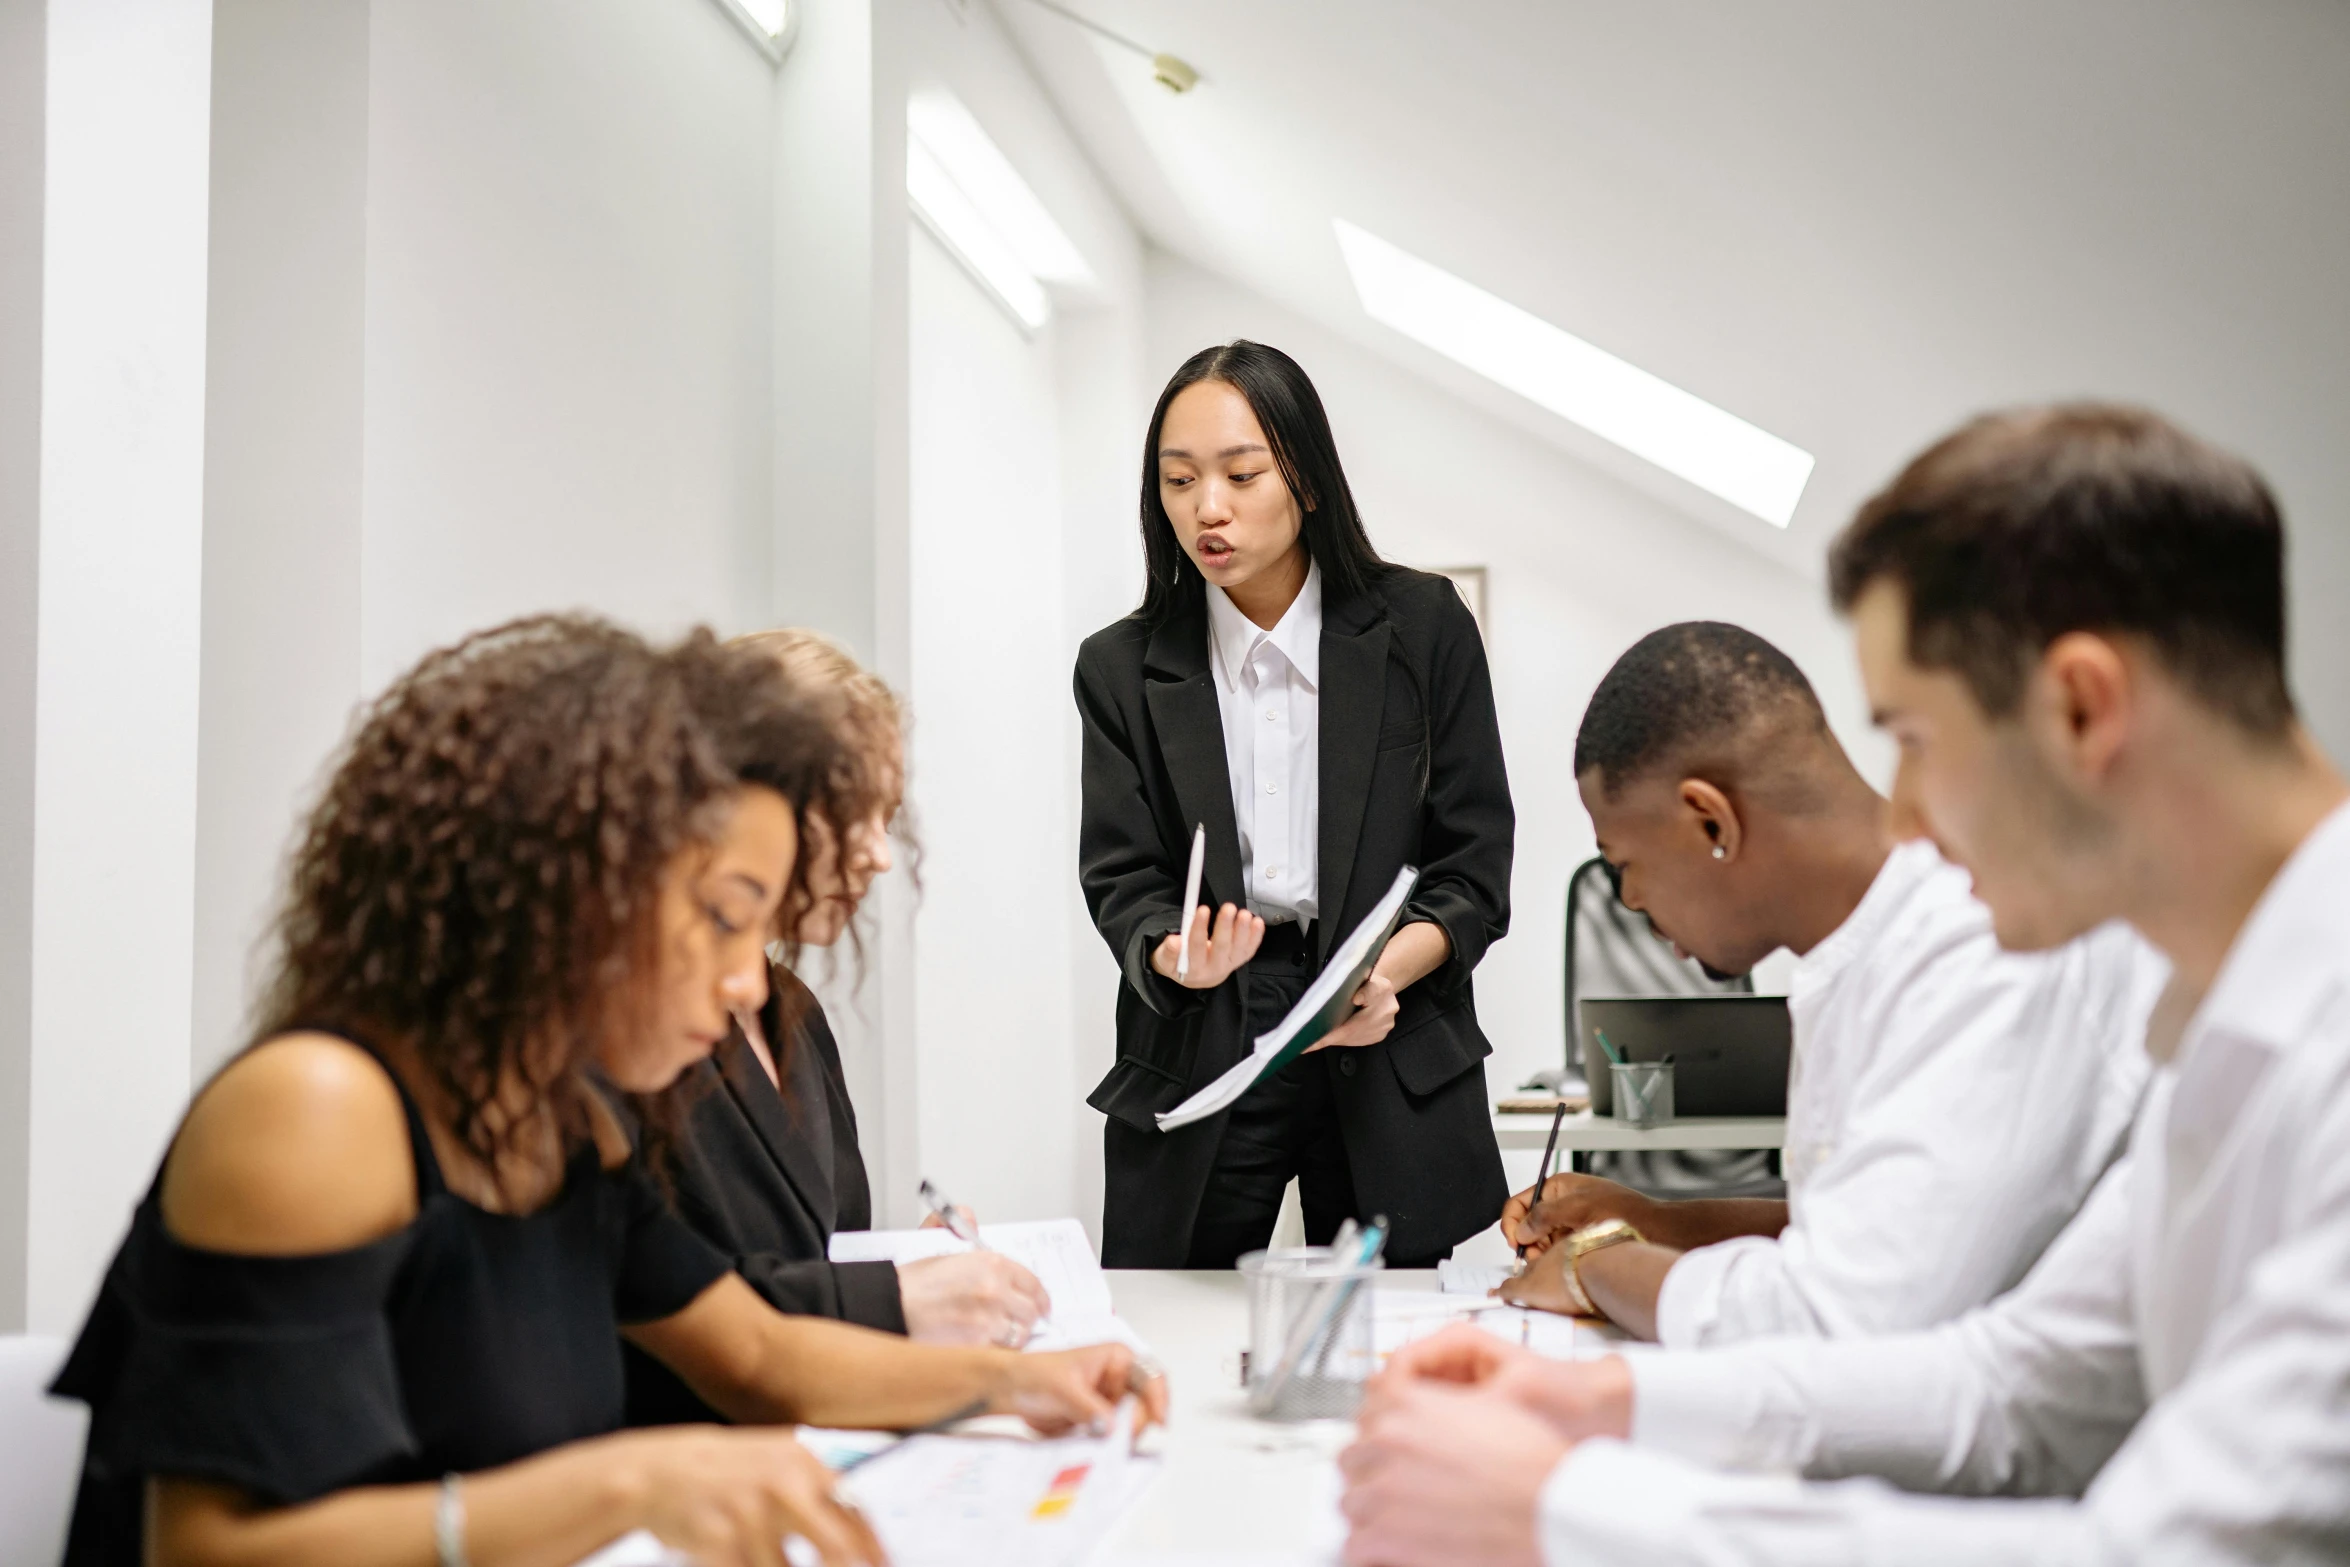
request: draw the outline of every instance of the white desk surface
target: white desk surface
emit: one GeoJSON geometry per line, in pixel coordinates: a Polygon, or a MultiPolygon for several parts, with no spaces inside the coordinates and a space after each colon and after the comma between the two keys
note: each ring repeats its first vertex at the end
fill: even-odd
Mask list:
{"type": "MultiPolygon", "coordinates": [[[[1239,1384],[1239,1353],[1247,1339],[1247,1300],[1244,1282],[1236,1272],[1111,1270],[1107,1274],[1117,1310],[1150,1344],[1170,1376],[1171,1425],[1157,1437],[1166,1459],[1156,1480],[1115,1527],[1092,1559],[1092,1567],[1203,1567],[1212,1562],[1248,1567],[1334,1562],[1342,1537],[1332,1460],[1351,1438],[1352,1422],[1334,1420],[1283,1426],[1249,1416],[1239,1384]]],[[[1429,1292],[1437,1287],[1433,1269],[1384,1274],[1380,1289],[1429,1292]]]]}
{"type": "MultiPolygon", "coordinates": [[[[1778,1149],[1785,1144],[1785,1120],[1778,1117],[1723,1117],[1678,1119],[1664,1126],[1638,1131],[1611,1117],[1603,1117],[1584,1111],[1568,1114],[1559,1127],[1559,1152],[1778,1149]]],[[[1546,1145],[1552,1112],[1496,1112],[1493,1119],[1497,1141],[1503,1150],[1540,1150],[1546,1145]]]]}

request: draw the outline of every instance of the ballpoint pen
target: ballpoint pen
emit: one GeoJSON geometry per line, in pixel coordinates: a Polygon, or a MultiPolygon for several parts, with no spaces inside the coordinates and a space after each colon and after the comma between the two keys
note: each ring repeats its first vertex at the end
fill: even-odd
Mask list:
{"type": "Polygon", "coordinates": [[[950,1234],[978,1249],[989,1249],[979,1235],[977,1229],[931,1180],[924,1178],[919,1185],[919,1195],[931,1212],[950,1234]]]}

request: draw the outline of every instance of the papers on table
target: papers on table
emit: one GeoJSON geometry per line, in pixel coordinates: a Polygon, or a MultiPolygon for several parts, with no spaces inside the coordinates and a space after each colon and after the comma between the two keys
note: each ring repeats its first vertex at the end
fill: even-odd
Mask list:
{"type": "Polygon", "coordinates": [[[841,1488],[864,1512],[897,1567],[1076,1567],[1154,1477],[1158,1460],[1131,1454],[1135,1402],[1127,1400],[1107,1437],[1051,1440],[929,1435],[910,1437],[850,1471],[841,1488]]]}
{"type": "MultiPolygon", "coordinates": [[[[1026,1346],[1029,1350],[1055,1350],[1102,1342],[1124,1342],[1142,1349],[1140,1338],[1115,1313],[1105,1275],[1080,1222],[1073,1217],[1049,1220],[980,1225],[980,1242],[1026,1267],[1040,1279],[1050,1299],[1051,1309],[1026,1346]]],[[[941,1227],[909,1230],[835,1232],[827,1251],[831,1262],[886,1261],[903,1264],[932,1257],[961,1254],[973,1248],[941,1227]]]]}
{"type": "Polygon", "coordinates": [[[1510,1264],[1487,1264],[1460,1262],[1448,1257],[1439,1261],[1437,1268],[1439,1290],[1449,1294],[1476,1296],[1489,1296],[1516,1273],[1510,1264]]]}
{"type": "Polygon", "coordinates": [[[1258,1037],[1250,1054],[1175,1109],[1155,1116],[1160,1131],[1172,1131],[1228,1109],[1262,1073],[1286,1065],[1340,1024],[1353,1009],[1352,998],[1371,971],[1397,923],[1419,871],[1409,865],[1401,869],[1386,895],[1333,952],[1327,965],[1277,1026],[1258,1037]]]}
{"type": "Polygon", "coordinates": [[[1374,1353],[1382,1361],[1404,1345],[1433,1335],[1456,1323],[1468,1322],[1500,1339],[1551,1358],[1575,1359],[1608,1352],[1612,1341],[1604,1330],[1562,1315],[1510,1306],[1498,1301],[1459,1294],[1382,1290],[1375,1296],[1374,1353]]]}
{"type": "MultiPolygon", "coordinates": [[[[1159,1459],[1131,1453],[1136,1403],[1128,1399],[1107,1437],[1048,1440],[1013,1436],[919,1435],[901,1439],[889,1433],[805,1429],[800,1439],[830,1467],[847,1470],[839,1489],[865,1513],[896,1567],[1077,1567],[1156,1475],[1159,1459]]],[[[580,1563],[577,1567],[687,1567],[642,1529],[580,1563]]],[[[787,1559],[797,1567],[814,1567],[816,1556],[802,1540],[787,1545],[787,1559]]]]}

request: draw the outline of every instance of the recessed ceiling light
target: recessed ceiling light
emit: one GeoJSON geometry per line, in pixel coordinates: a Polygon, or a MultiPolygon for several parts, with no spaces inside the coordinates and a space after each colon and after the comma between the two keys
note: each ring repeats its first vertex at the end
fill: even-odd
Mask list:
{"type": "Polygon", "coordinates": [[[941,90],[923,90],[908,101],[907,190],[913,214],[1031,331],[1050,318],[1051,302],[1044,283],[1083,284],[1093,280],[1089,266],[1043,204],[961,102],[941,90]]]}
{"type": "Polygon", "coordinates": [[[1364,309],[1371,317],[1558,415],[1776,527],[1787,527],[1816,462],[1810,453],[1340,218],[1333,225],[1364,309]]]}

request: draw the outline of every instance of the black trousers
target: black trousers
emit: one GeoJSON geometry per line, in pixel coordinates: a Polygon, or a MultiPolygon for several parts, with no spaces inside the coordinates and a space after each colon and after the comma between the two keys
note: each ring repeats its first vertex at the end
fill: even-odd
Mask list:
{"type": "MultiPolygon", "coordinates": [[[[1298,1179],[1308,1243],[1327,1244],[1345,1218],[1360,1218],[1331,1083],[1343,1050],[1311,1053],[1256,1081],[1227,1113],[1221,1140],[1194,1223],[1186,1267],[1198,1269],[1230,1269],[1241,1255],[1268,1245],[1289,1180],[1298,1179]]],[[[1309,935],[1293,922],[1269,927],[1258,953],[1242,973],[1248,1040],[1278,1024],[1315,976],[1309,935]]]]}

